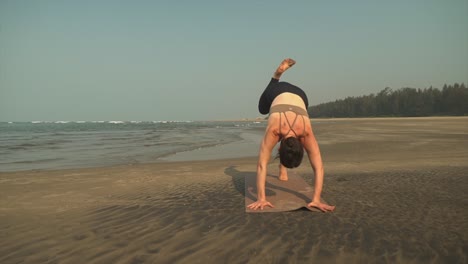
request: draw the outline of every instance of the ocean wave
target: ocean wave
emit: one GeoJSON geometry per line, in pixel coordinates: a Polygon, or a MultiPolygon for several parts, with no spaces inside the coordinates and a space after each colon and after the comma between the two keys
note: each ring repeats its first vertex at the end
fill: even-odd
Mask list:
{"type": "Polygon", "coordinates": [[[0,163],[1,164],[27,164],[44,163],[54,161],[59,161],[64,159],[62,158],[47,158],[49,159],[45,159],[27,160],[17,161],[2,163],[4,162],[0,163]]]}
{"type": "MultiPolygon", "coordinates": [[[[127,123],[132,124],[152,124],[150,123],[157,124],[180,123],[192,123],[195,121],[187,120],[166,120],[148,121],[144,121],[132,120],[128,121],[118,120],[101,120],[91,121],[77,120],[75,121],[65,120],[47,121],[41,120],[37,120],[33,121],[28,122],[34,124],[50,123],[61,124],[74,123],[78,124],[91,123],[102,123],[119,124],[123,124],[127,123]]],[[[16,123],[23,123],[21,122],[14,122],[10,121],[8,122],[0,122],[1,123],[7,123],[11,124],[16,123]]]]}
{"type": "Polygon", "coordinates": [[[33,148],[55,149],[58,149],[57,145],[58,145],[70,142],[72,142],[68,140],[46,140],[37,142],[30,143],[32,142],[17,144],[15,145],[5,146],[6,149],[11,150],[25,150],[33,148]]]}
{"type": "Polygon", "coordinates": [[[104,141],[115,141],[128,140],[133,138],[131,136],[117,137],[113,136],[115,137],[104,137],[99,140],[104,141]]]}
{"type": "Polygon", "coordinates": [[[183,121],[175,120],[162,120],[158,121],[151,121],[149,122],[157,124],[161,123],[163,124],[172,123],[192,123],[195,121],[187,120],[183,121]]]}

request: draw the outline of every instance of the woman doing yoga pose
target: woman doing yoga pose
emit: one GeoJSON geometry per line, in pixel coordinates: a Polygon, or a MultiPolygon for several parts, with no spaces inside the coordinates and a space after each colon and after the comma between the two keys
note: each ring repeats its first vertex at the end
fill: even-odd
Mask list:
{"type": "Polygon", "coordinates": [[[267,206],[274,207],[271,203],[266,200],[265,191],[265,184],[267,172],[266,168],[271,156],[272,151],[275,145],[280,141],[279,156],[280,160],[279,171],[279,180],[288,181],[287,168],[294,168],[300,166],[305,148],[311,165],[315,174],[315,186],[314,195],[308,206],[317,208],[324,212],[333,211],[336,206],[331,206],[321,202],[321,195],[323,183],[324,171],[320,151],[312,129],[311,123],[307,113],[308,101],[307,97],[303,90],[287,82],[279,82],[281,75],[289,68],[295,64],[295,61],[291,59],[285,59],[277,69],[267,87],[261,96],[259,102],[259,110],[261,114],[269,114],[268,122],[264,137],[261,144],[257,168],[257,201],[249,205],[248,208],[256,210],[265,208],[267,206]]]}

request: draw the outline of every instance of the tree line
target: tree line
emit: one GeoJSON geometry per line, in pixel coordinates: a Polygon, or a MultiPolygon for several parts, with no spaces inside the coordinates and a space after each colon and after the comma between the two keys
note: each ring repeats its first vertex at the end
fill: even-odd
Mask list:
{"type": "Polygon", "coordinates": [[[397,90],[393,90],[388,87],[375,94],[366,95],[357,97],[350,97],[309,107],[308,110],[309,116],[313,118],[318,117],[388,117],[392,116],[399,117],[409,117],[442,115],[468,115],[468,89],[464,83],[460,84],[456,83],[452,85],[444,85],[441,90],[432,87],[423,89],[409,88],[402,88],[397,90]]]}

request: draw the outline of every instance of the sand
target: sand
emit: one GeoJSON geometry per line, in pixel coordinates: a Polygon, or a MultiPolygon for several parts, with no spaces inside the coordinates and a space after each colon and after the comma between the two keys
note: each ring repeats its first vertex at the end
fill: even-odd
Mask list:
{"type": "MultiPolygon", "coordinates": [[[[459,263],[468,263],[468,118],[350,119],[313,120],[325,164],[325,180],[323,198],[337,207],[334,213],[318,213],[305,210],[268,214],[246,214],[244,208],[244,176],[255,174],[256,158],[250,157],[209,161],[184,161],[84,169],[0,173],[0,263],[459,263]]],[[[297,171],[308,183],[313,184],[313,173],[306,160],[297,171]]],[[[271,174],[277,174],[277,161],[272,161],[268,168],[271,174]]]]}

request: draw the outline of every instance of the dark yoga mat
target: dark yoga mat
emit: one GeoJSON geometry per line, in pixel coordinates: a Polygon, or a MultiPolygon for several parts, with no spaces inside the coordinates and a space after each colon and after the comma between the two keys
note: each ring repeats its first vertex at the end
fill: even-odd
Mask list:
{"type": "Polygon", "coordinates": [[[306,183],[303,178],[293,172],[288,172],[289,181],[280,181],[277,176],[268,175],[266,178],[266,185],[265,190],[266,194],[266,198],[275,208],[266,207],[262,210],[258,209],[253,211],[246,206],[256,201],[257,196],[256,187],[256,175],[246,175],[245,180],[245,207],[246,212],[251,213],[276,212],[281,212],[297,210],[302,208],[306,208],[311,211],[321,212],[319,209],[306,207],[308,203],[310,203],[314,193],[313,187],[306,183]]]}

